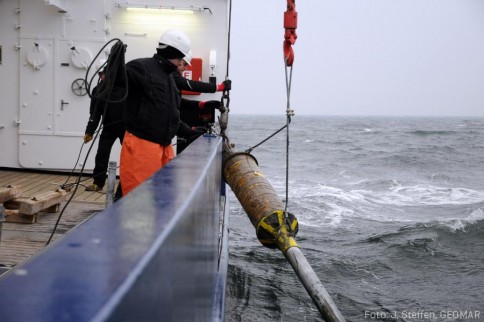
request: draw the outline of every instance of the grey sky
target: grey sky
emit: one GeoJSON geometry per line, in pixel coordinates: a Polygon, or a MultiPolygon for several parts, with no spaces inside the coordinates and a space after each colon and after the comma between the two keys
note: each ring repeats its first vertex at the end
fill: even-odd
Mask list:
{"type": "MultiPolygon", "coordinates": [[[[296,8],[299,14],[291,96],[291,107],[299,114],[353,115],[455,115],[484,116],[484,0],[296,0],[296,8]]],[[[286,114],[286,93],[284,67],[282,58],[283,22],[286,1],[233,0],[230,77],[233,81],[233,89],[231,93],[231,112],[241,114],[286,114]]]]}

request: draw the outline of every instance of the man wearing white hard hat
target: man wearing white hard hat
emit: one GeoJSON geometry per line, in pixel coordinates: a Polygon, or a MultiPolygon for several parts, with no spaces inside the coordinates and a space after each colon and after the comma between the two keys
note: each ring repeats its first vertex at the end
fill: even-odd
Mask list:
{"type": "Polygon", "coordinates": [[[136,59],[126,63],[126,70],[128,81],[128,94],[126,102],[125,119],[126,131],[121,151],[120,168],[120,178],[123,189],[123,195],[128,193],[174,158],[175,154],[171,142],[175,135],[189,138],[202,133],[192,129],[180,121],[180,114],[179,110],[180,98],[172,73],[177,72],[177,68],[182,62],[184,57],[189,53],[191,44],[190,40],[186,34],[179,30],[172,29],[165,32],[160,38],[156,53],[153,57],[136,59]]]}

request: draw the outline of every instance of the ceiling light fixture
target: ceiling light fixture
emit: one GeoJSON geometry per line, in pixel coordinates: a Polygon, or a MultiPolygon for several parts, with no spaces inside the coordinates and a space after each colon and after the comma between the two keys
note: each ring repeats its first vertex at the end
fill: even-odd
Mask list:
{"type": "Polygon", "coordinates": [[[175,13],[173,12],[192,14],[196,12],[200,12],[199,13],[207,11],[212,14],[212,11],[207,7],[202,7],[190,6],[186,7],[174,6],[164,6],[160,5],[142,4],[135,4],[127,2],[123,3],[115,3],[115,7],[120,8],[124,8],[131,11],[153,11],[167,13],[175,13]]]}

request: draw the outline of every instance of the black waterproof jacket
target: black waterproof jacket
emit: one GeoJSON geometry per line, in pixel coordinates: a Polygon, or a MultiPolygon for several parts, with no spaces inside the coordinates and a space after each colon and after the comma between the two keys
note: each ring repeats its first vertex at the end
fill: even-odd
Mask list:
{"type": "Polygon", "coordinates": [[[128,94],[125,113],[125,124],[127,131],[142,139],[146,140],[166,146],[170,144],[174,136],[179,132],[185,135],[189,135],[190,127],[180,125],[180,114],[179,110],[180,100],[180,95],[174,81],[172,73],[177,71],[177,66],[165,59],[155,54],[152,58],[144,58],[132,60],[126,64],[126,69],[128,80],[128,94]]]}

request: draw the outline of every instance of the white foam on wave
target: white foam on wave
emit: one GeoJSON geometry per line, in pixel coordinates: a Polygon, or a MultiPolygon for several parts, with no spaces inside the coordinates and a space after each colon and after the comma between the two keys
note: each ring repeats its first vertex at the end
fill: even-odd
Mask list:
{"type": "Polygon", "coordinates": [[[448,219],[441,222],[441,223],[450,228],[452,232],[459,231],[466,231],[467,227],[470,225],[474,224],[479,221],[484,219],[484,212],[483,208],[478,208],[471,212],[471,214],[466,218],[460,218],[448,219]]]}
{"type": "MultiPolygon", "coordinates": [[[[290,190],[290,199],[300,207],[302,213],[298,213],[298,220],[302,225],[315,226],[339,226],[346,219],[351,220],[355,218],[359,218],[385,222],[414,222],[423,218],[413,218],[401,207],[410,206],[470,205],[484,202],[484,192],[463,188],[446,188],[429,185],[402,186],[398,185],[389,186],[388,191],[354,190],[346,190],[339,188],[318,184],[313,186],[301,185],[290,190]]],[[[470,222],[479,220],[484,218],[484,214],[479,210],[472,213],[468,218],[436,219],[452,229],[461,229],[470,222]]]]}
{"type": "Polygon", "coordinates": [[[427,184],[420,184],[412,186],[396,186],[390,187],[388,191],[380,192],[376,193],[372,191],[360,191],[367,199],[379,204],[402,206],[435,205],[466,205],[484,202],[484,192],[465,188],[440,187],[427,184]]]}
{"type": "Polygon", "coordinates": [[[289,197],[293,200],[297,198],[297,204],[300,209],[301,213],[298,213],[298,221],[303,225],[320,227],[321,226],[339,226],[345,219],[358,218],[370,218],[373,220],[383,221],[394,220],[374,211],[374,204],[366,200],[365,196],[357,191],[349,191],[334,187],[322,185],[319,184],[314,186],[303,186],[293,190],[289,197]]]}
{"type": "Polygon", "coordinates": [[[325,203],[323,207],[319,205],[317,206],[306,204],[299,207],[302,208],[302,212],[298,214],[297,218],[299,223],[304,226],[320,227],[325,226],[339,226],[344,218],[351,217],[354,211],[354,210],[347,208],[342,207],[334,203],[325,203]]]}

